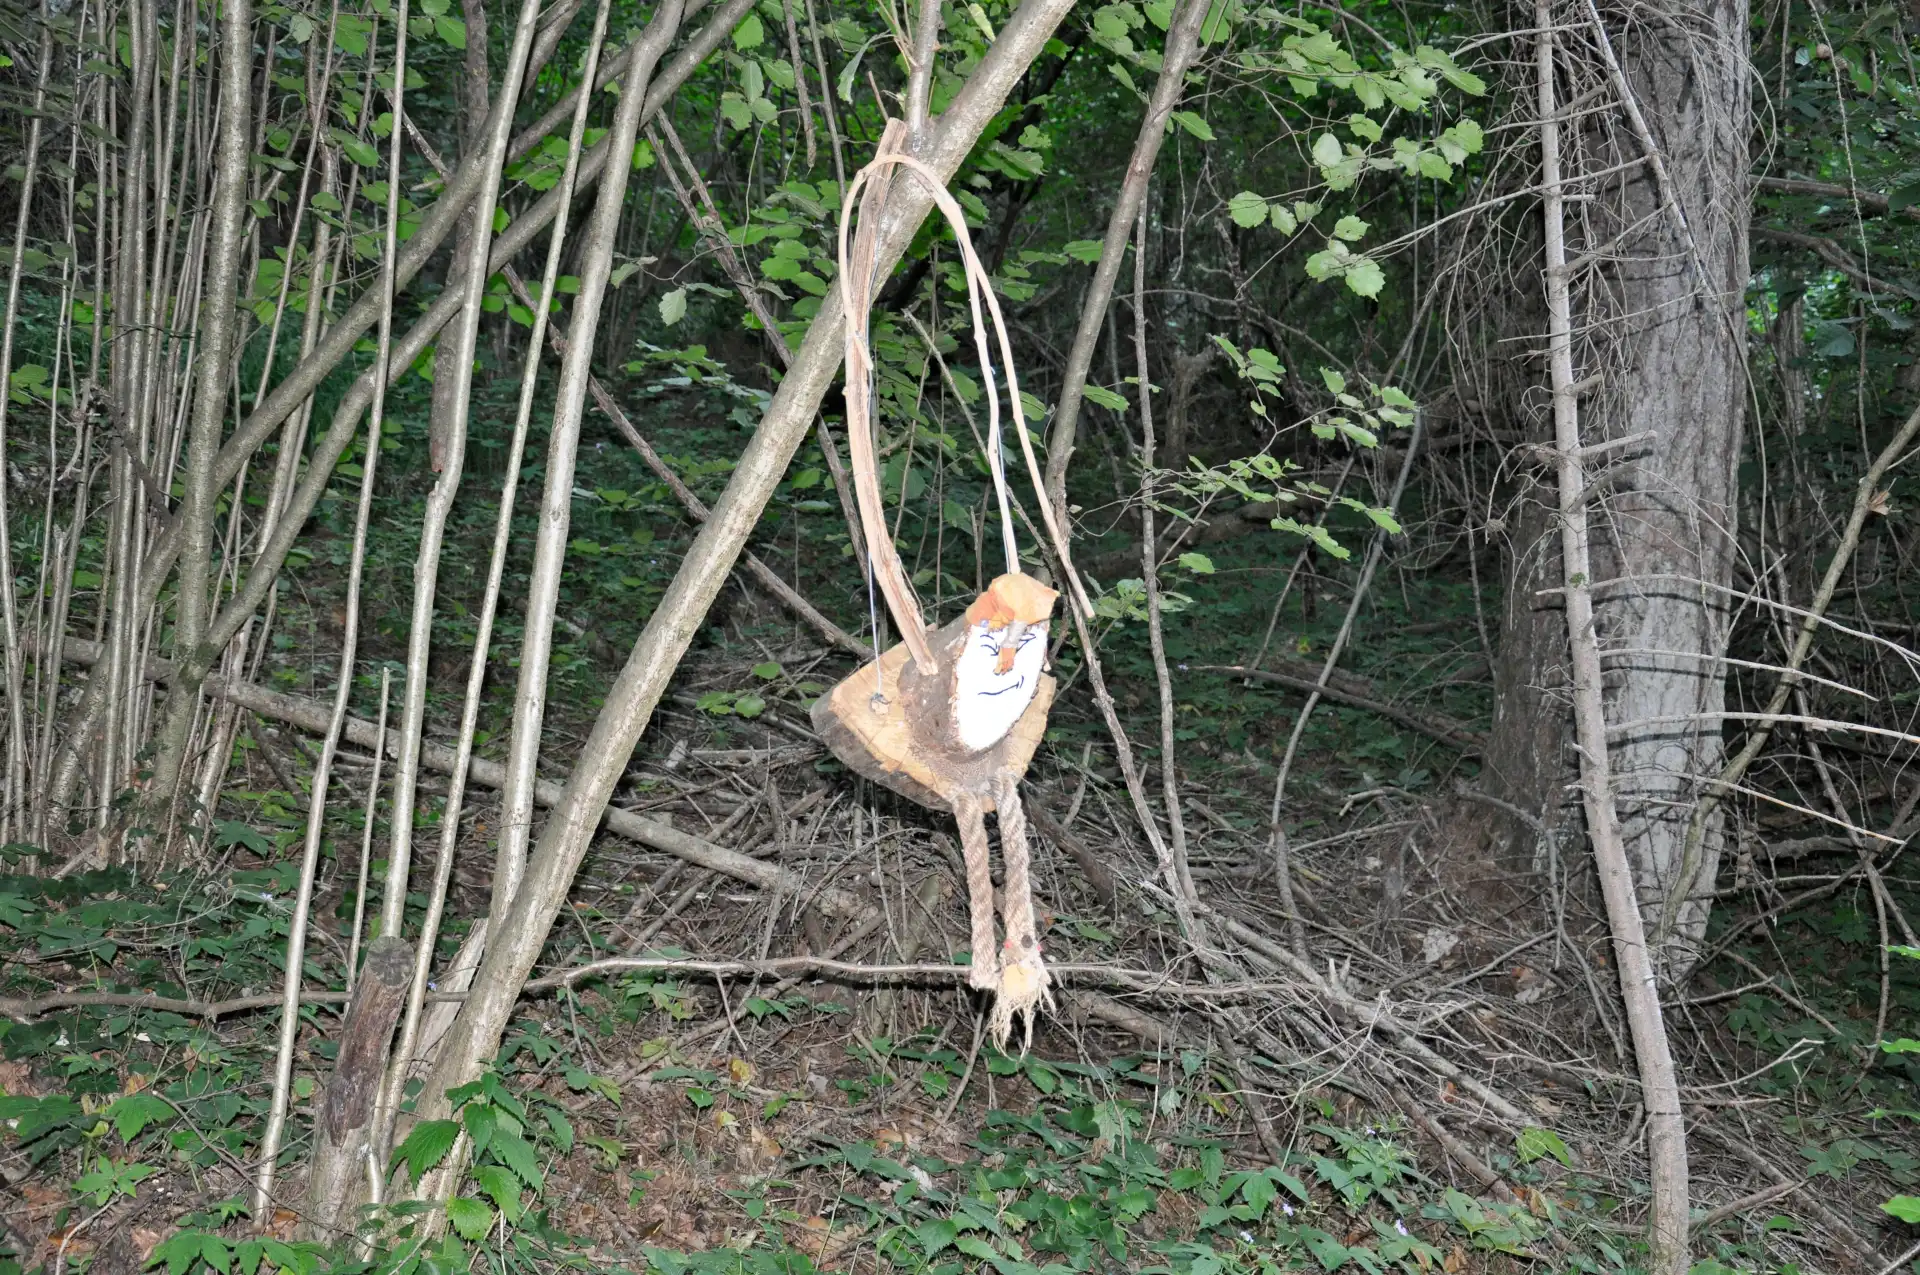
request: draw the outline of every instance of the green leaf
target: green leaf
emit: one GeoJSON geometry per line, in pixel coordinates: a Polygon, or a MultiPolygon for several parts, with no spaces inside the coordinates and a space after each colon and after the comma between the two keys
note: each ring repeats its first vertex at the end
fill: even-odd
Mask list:
{"type": "Polygon", "coordinates": [[[1215,141],[1215,133],[1204,118],[1192,111],[1174,111],[1171,119],[1187,132],[1203,142],[1215,141]]]}
{"type": "Polygon", "coordinates": [[[1467,155],[1480,153],[1484,145],[1484,132],[1478,123],[1471,119],[1463,118],[1443,132],[1442,136],[1456,143],[1467,155]]]}
{"type": "Polygon", "coordinates": [[[1214,565],[1208,556],[1197,552],[1186,552],[1179,555],[1178,562],[1181,567],[1195,574],[1204,575],[1212,575],[1215,571],[1214,565]]]}
{"type": "Polygon", "coordinates": [[[684,318],[687,308],[687,290],[683,287],[664,294],[659,301],[659,313],[662,323],[668,326],[676,325],[684,318]]]}
{"type": "Polygon", "coordinates": [[[491,1199],[500,1212],[511,1223],[517,1222],[520,1215],[521,1189],[519,1179],[506,1169],[498,1165],[487,1164],[476,1167],[473,1171],[474,1181],[491,1199]]]}
{"type": "Polygon", "coordinates": [[[783,671],[781,666],[778,662],[768,661],[755,665],[751,670],[753,675],[764,680],[772,680],[780,677],[783,671]]]}
{"type": "Polygon", "coordinates": [[[154,1123],[172,1119],[175,1114],[174,1107],[156,1095],[145,1091],[121,1097],[111,1104],[105,1114],[123,1141],[130,1142],[144,1129],[154,1123]]]}
{"type": "Polygon", "coordinates": [[[436,1166],[444,1159],[458,1135],[460,1126],[452,1120],[437,1120],[423,1122],[415,1126],[406,1139],[392,1152],[388,1172],[402,1164],[407,1165],[412,1180],[416,1185],[425,1172],[436,1166]]]}
{"type": "Polygon", "coordinates": [[[237,821],[223,821],[216,826],[214,842],[217,848],[240,845],[255,853],[264,854],[272,848],[271,841],[244,823],[237,821]]]}
{"type": "Polygon", "coordinates": [[[1375,525],[1391,534],[1401,534],[1402,527],[1389,509],[1362,505],[1361,510],[1375,525]]]}
{"type": "Polygon", "coordinates": [[[543,1108],[543,1117],[547,1125],[554,1145],[562,1155],[570,1153],[575,1143],[575,1131],[571,1122],[563,1111],[557,1107],[547,1106],[543,1108]]]}
{"type": "Polygon", "coordinates": [[[766,701],[758,695],[748,693],[737,696],[734,702],[734,710],[737,715],[747,718],[755,718],[765,711],[766,701]]]}
{"type": "Polygon", "coordinates": [[[1348,125],[1355,135],[1369,142],[1379,142],[1383,135],[1381,125],[1368,116],[1356,113],[1348,117],[1348,125]]]}
{"type": "Polygon", "coordinates": [[[147,1261],[147,1267],[151,1268],[164,1262],[169,1275],[182,1275],[200,1259],[202,1234],[191,1230],[181,1230],[168,1237],[155,1247],[147,1261]]]}
{"type": "Polygon", "coordinates": [[[1063,245],[1062,251],[1069,257],[1086,264],[1096,264],[1102,255],[1103,243],[1098,240],[1074,240],[1063,245]]]}
{"type": "Polygon", "coordinates": [[[720,108],[723,116],[735,129],[746,130],[753,122],[753,112],[745,99],[735,92],[723,93],[720,108]]]}
{"type": "Polygon", "coordinates": [[[936,1218],[922,1222],[915,1228],[914,1233],[924,1254],[930,1258],[955,1242],[959,1234],[958,1228],[952,1220],[936,1218]]]}
{"type": "Polygon", "coordinates": [[[1882,1040],[1881,1047],[1884,1052],[1891,1053],[1920,1053],[1920,1040],[1908,1038],[1882,1040]]]}
{"type": "Polygon", "coordinates": [[[1284,205],[1276,203],[1271,206],[1270,214],[1272,227],[1284,234],[1291,235],[1295,233],[1298,228],[1298,222],[1294,214],[1284,205]]]}
{"type": "Polygon", "coordinates": [[[1273,519],[1270,525],[1273,529],[1293,533],[1311,541],[1337,560],[1345,560],[1351,557],[1351,551],[1340,544],[1323,526],[1302,524],[1292,518],[1282,517],[1273,519]]]}
{"type": "Polygon", "coordinates": [[[1358,258],[1345,270],[1344,277],[1349,288],[1358,295],[1369,298],[1377,297],[1384,285],[1384,273],[1379,265],[1369,258],[1363,256],[1358,258]]]}
{"type": "Polygon", "coordinates": [[[1569,1149],[1560,1135],[1549,1128],[1530,1126],[1521,1130],[1516,1139],[1516,1151],[1522,1163],[1529,1163],[1549,1155],[1564,1166],[1571,1167],[1571,1157],[1569,1149]]]}
{"type": "Polygon", "coordinates": [[[1882,1204],[1882,1209],[1899,1220],[1911,1224],[1920,1224],[1920,1197],[1904,1195],[1898,1195],[1882,1204]]]}
{"type": "Polygon", "coordinates": [[[471,1242],[476,1242],[482,1239],[491,1228],[494,1216],[493,1209],[482,1201],[470,1197],[456,1196],[447,1201],[447,1212],[449,1223],[461,1237],[471,1242]]]}
{"type": "Polygon", "coordinates": [[[8,891],[0,893],[0,925],[5,925],[16,930],[23,928],[27,922],[27,914],[35,910],[35,905],[18,893],[8,891]]]}
{"type": "Polygon", "coordinates": [[[467,34],[464,21],[456,17],[444,15],[434,18],[434,28],[436,33],[443,42],[456,49],[465,50],[467,34]]]}
{"type": "Polygon", "coordinates": [[[352,162],[362,167],[375,168],[379,166],[379,156],[375,147],[368,143],[360,140],[340,129],[336,128],[333,132],[343,151],[352,162]]]}
{"type": "Polygon", "coordinates": [[[1125,412],[1129,406],[1128,401],[1121,395],[1104,387],[1088,384],[1083,389],[1083,397],[1100,406],[1116,412],[1125,412]]]}
{"type": "Polygon", "coordinates": [[[495,1135],[492,1141],[492,1151],[500,1159],[523,1181],[532,1189],[539,1190],[543,1183],[543,1177],[534,1148],[521,1136],[503,1130],[495,1135]]]}
{"type": "Polygon", "coordinates": [[[1252,228],[1267,220],[1269,214],[1267,201],[1261,195],[1248,191],[1242,191],[1233,196],[1228,204],[1229,215],[1236,224],[1244,228],[1252,228]]]}
{"type": "Polygon", "coordinates": [[[955,1237],[953,1244],[955,1249],[966,1255],[998,1266],[1003,1260],[1001,1256],[986,1240],[974,1235],[962,1234],[955,1237]]]}
{"type": "Polygon", "coordinates": [[[1364,237],[1369,228],[1369,223],[1356,216],[1348,215],[1339,219],[1332,232],[1335,237],[1345,241],[1354,242],[1364,237]]]}
{"type": "Polygon", "coordinates": [[[1344,150],[1338,138],[1329,132],[1321,134],[1312,145],[1312,155],[1317,164],[1323,168],[1330,168],[1342,162],[1345,156],[1344,150]]]}
{"type": "Polygon", "coordinates": [[[732,33],[732,41],[737,48],[744,50],[758,47],[764,43],[765,39],[764,27],[758,15],[750,11],[732,33]]]}

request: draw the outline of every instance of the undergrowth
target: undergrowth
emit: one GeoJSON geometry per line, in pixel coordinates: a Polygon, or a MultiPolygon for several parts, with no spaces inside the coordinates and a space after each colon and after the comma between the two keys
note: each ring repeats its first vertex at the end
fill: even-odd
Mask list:
{"type": "MultiPolygon", "coordinates": [[[[1301,1094],[1283,1162],[1256,1153],[1234,1081],[1203,1049],[1079,1060],[956,1049],[930,1029],[899,1042],[848,1031],[846,1006],[797,996],[748,999],[742,1021],[765,1044],[749,1057],[682,1052],[673,1035],[712,1011],[696,988],[650,974],[604,982],[519,1022],[491,1072],[455,1094],[455,1120],[416,1124],[392,1153],[396,1181],[438,1164],[463,1128],[473,1144],[469,1169],[443,1220],[409,1205],[370,1212],[360,1244],[325,1247],[295,1240],[295,1206],[250,1218],[244,1192],[267,1099],[272,1014],[244,1013],[213,1021],[141,1007],[82,1005],[0,1027],[1,1161],[13,1190],[0,1275],[145,1268],[178,1275],[440,1274],[457,1270],[649,1270],[665,1275],[841,1269],[935,1273],[1129,1270],[1187,1275],[1314,1269],[1326,1271],[1633,1270],[1637,1251],[1606,1219],[1624,1203],[1553,1130],[1531,1129],[1491,1159],[1518,1197],[1506,1204],[1452,1185],[1444,1163],[1424,1162],[1408,1129],[1329,1088],[1301,1094]]],[[[257,993],[275,984],[287,913],[279,870],[241,865],[235,872],[141,883],[119,873],[0,882],[0,944],[7,995],[39,995],[62,986],[207,998],[257,993]]],[[[303,1125],[328,1070],[330,1008],[309,1007],[296,1069],[296,1120],[303,1125]]],[[[338,987],[338,954],[323,948],[309,982],[338,987]]],[[[304,1141],[286,1150],[284,1181],[298,1182],[304,1141]]]]}

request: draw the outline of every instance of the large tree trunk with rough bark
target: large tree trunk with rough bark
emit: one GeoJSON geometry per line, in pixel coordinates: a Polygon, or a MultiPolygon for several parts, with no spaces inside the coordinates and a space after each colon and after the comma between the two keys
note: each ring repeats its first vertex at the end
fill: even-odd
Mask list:
{"type": "MultiPolygon", "coordinates": [[[[1569,226],[1570,250],[1600,258],[1599,284],[1573,300],[1587,333],[1583,412],[1604,448],[1588,462],[1596,481],[1593,550],[1609,729],[1622,829],[1648,925],[1657,942],[1686,944],[1704,932],[1724,827],[1710,818],[1698,846],[1687,852],[1689,819],[1723,761],[1724,667],[1735,556],[1736,477],[1745,402],[1744,290],[1748,274],[1748,7],[1745,0],[1721,0],[1696,8],[1665,2],[1627,14],[1602,9],[1607,44],[1587,29],[1592,54],[1615,65],[1616,109],[1601,114],[1580,133],[1577,172],[1608,174],[1577,184],[1585,217],[1569,226]]],[[[1487,788],[1533,814],[1545,813],[1566,771],[1567,711],[1552,689],[1564,652],[1564,627],[1537,591],[1553,529],[1522,514],[1511,529],[1510,597],[1504,611],[1487,788]]]]}
{"type": "Polygon", "coordinates": [[[1646,125],[1644,137],[1630,117],[1594,145],[1597,166],[1639,159],[1617,190],[1597,198],[1589,251],[1622,237],[1635,242],[1606,277],[1612,288],[1612,366],[1604,368],[1597,404],[1611,439],[1647,434],[1645,443],[1623,445],[1601,504],[1594,570],[1603,590],[1598,619],[1608,658],[1607,706],[1624,839],[1656,943],[1697,940],[1705,929],[1723,833],[1723,819],[1710,820],[1694,855],[1685,854],[1691,812],[1723,762],[1722,718],[1735,537],[1737,471],[1745,402],[1745,289],[1748,277],[1748,8],[1746,0],[1719,0],[1696,9],[1669,3],[1633,13],[1614,41],[1621,69],[1646,125]]]}

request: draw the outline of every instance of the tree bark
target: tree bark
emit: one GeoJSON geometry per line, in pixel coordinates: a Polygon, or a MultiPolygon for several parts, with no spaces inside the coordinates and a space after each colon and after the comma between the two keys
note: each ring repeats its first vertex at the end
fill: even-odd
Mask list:
{"type": "MultiPolygon", "coordinates": [[[[1613,68],[1626,118],[1595,142],[1597,167],[1640,158],[1615,200],[1598,199],[1589,249],[1626,237],[1631,245],[1604,274],[1617,307],[1608,336],[1617,370],[1606,377],[1592,416],[1610,440],[1646,433],[1650,440],[1618,450],[1593,549],[1601,645],[1680,653],[1610,659],[1607,668],[1608,726],[1698,713],[1694,724],[1634,729],[1613,735],[1622,834],[1645,911],[1660,914],[1677,880],[1691,880],[1691,898],[1680,901],[1673,931],[1652,936],[1656,945],[1695,943],[1705,931],[1725,820],[1713,818],[1701,836],[1698,871],[1682,871],[1689,816],[1723,761],[1724,665],[1730,619],[1724,588],[1733,582],[1737,480],[1746,392],[1744,318],[1748,263],[1748,4],[1739,0],[1684,7],[1666,0],[1652,16],[1624,21],[1613,68]],[[1671,576],[1721,587],[1690,587],[1671,576]]],[[[1588,1],[1602,55],[1613,60],[1600,16],[1588,1]]]]}
{"type": "Polygon", "coordinates": [[[372,943],[339,1038],[334,1074],[320,1101],[314,1131],[313,1170],[308,1183],[308,1214],[304,1224],[309,1237],[326,1241],[351,1228],[346,1212],[356,1184],[364,1180],[363,1162],[378,1092],[385,1074],[388,1045],[413,978],[413,958],[409,945],[399,937],[385,936],[372,943]]]}
{"type": "Polygon", "coordinates": [[[1591,494],[1588,467],[1597,450],[1584,444],[1573,350],[1572,277],[1565,235],[1565,192],[1560,152],[1553,14],[1550,0],[1536,0],[1544,244],[1544,271],[1549,317],[1548,369],[1554,418],[1565,608],[1575,732],[1587,827],[1604,900],[1646,1115],[1646,1139],[1651,1202],[1648,1237],[1653,1275],[1687,1275],[1689,1199],[1687,1147],[1677,1082],[1636,883],[1620,816],[1605,707],[1601,651],[1602,629],[1595,602],[1591,494]]]}
{"type": "MultiPolygon", "coordinates": [[[[236,298],[248,224],[250,86],[252,74],[252,11],[248,0],[226,0],[221,26],[219,130],[199,336],[201,352],[184,463],[185,492],[179,516],[182,540],[174,647],[176,661],[200,660],[209,625],[214,523],[219,488],[216,466],[231,372],[231,349],[238,330],[236,298]]],[[[157,738],[153,782],[144,816],[150,836],[158,836],[162,857],[170,857],[170,827],[185,754],[200,701],[198,685],[185,681],[174,685],[157,738]]]]}
{"type": "MultiPolygon", "coordinates": [[[[1745,403],[1744,296],[1748,274],[1746,164],[1749,110],[1747,0],[1720,0],[1694,9],[1666,2],[1623,19],[1581,2],[1559,16],[1588,27],[1616,107],[1568,138],[1586,171],[1625,171],[1583,187],[1576,251],[1595,254],[1598,281],[1580,297],[1584,338],[1594,347],[1581,388],[1591,443],[1623,444],[1591,461],[1594,488],[1593,577],[1622,835],[1648,921],[1661,916],[1677,879],[1692,881],[1671,933],[1654,939],[1686,946],[1704,931],[1724,829],[1720,817],[1708,821],[1695,864],[1683,873],[1689,817],[1722,765],[1721,721],[1729,616],[1726,596],[1735,557],[1736,481],[1745,403]],[[1624,723],[1693,715],[1696,722],[1618,731],[1624,723]],[[1607,647],[1675,653],[1607,656],[1607,647]]],[[[1572,730],[1564,693],[1566,636],[1557,601],[1540,593],[1557,571],[1554,514],[1529,499],[1514,519],[1486,789],[1524,810],[1553,815],[1572,730]]]]}

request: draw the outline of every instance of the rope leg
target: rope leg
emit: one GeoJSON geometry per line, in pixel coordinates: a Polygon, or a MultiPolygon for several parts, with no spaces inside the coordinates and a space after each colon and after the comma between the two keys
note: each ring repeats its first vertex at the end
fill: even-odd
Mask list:
{"type": "Polygon", "coordinates": [[[975,793],[960,791],[951,795],[950,802],[958,827],[962,853],[967,872],[972,937],[969,985],[984,992],[999,989],[1001,980],[995,935],[993,890],[990,877],[990,845],[981,802],[975,793]]]}
{"type": "Polygon", "coordinates": [[[1002,913],[1007,936],[998,989],[990,1023],[996,1044],[1003,1047],[1011,1032],[1015,1016],[1026,1015],[1023,1050],[1030,1046],[1034,1020],[1040,1007],[1052,1008],[1050,977],[1042,959],[1031,889],[1029,847],[1026,832],[1026,820],[1018,792],[1019,776],[1008,770],[995,775],[993,796],[998,814],[1005,873],[1002,913]]]}

